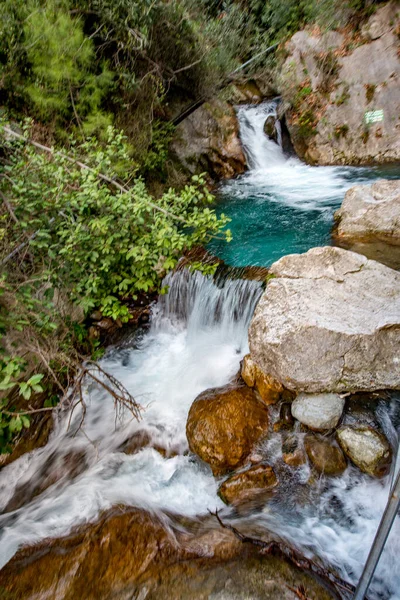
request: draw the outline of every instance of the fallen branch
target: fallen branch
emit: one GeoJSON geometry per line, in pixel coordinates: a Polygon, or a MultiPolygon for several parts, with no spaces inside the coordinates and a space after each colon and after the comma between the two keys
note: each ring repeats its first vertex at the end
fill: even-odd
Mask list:
{"type": "Polygon", "coordinates": [[[338,600],[342,600],[353,597],[356,588],[352,585],[326,569],[318,565],[316,562],[306,558],[297,551],[283,543],[274,540],[268,542],[255,538],[250,537],[243,534],[232,525],[224,523],[216,510],[215,512],[209,511],[211,515],[215,516],[222,528],[230,530],[242,543],[249,543],[261,548],[261,554],[266,555],[278,555],[282,556],[297,567],[303,570],[308,571],[314,574],[324,582],[328,582],[337,596],[338,600]]]}

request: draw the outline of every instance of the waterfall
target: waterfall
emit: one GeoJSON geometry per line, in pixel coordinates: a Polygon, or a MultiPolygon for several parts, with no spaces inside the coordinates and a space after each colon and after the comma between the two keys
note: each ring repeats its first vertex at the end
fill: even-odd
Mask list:
{"type": "Polygon", "coordinates": [[[19,459],[0,472],[0,506],[3,510],[20,489],[32,490],[24,506],[0,516],[0,566],[8,561],[21,544],[31,544],[46,537],[65,535],[75,526],[96,518],[100,511],[119,503],[151,510],[194,516],[223,506],[216,493],[217,484],[208,468],[194,462],[189,455],[185,431],[187,414],[195,397],[207,388],[222,386],[236,376],[242,356],[248,351],[247,332],[250,319],[262,291],[261,282],[238,280],[215,281],[196,272],[184,270],[168,275],[164,283],[170,289],[154,306],[150,327],[146,332],[133,338],[128,346],[112,349],[102,361],[102,367],[119,379],[144,408],[142,421],[136,422],[128,411],[117,422],[112,398],[96,385],[90,385],[85,394],[87,408],[83,428],[79,430],[81,411],[78,406],[71,417],[69,412],[62,414],[47,445],[19,459]],[[68,475],[35,497],[32,492],[38,488],[45,473],[68,461],[68,457],[78,457],[83,471],[73,479],[68,475]],[[146,447],[136,454],[126,455],[122,450],[125,441],[144,431],[151,445],[165,449],[168,459],[151,447],[146,447]]]}
{"type": "Polygon", "coordinates": [[[257,105],[243,106],[238,108],[237,115],[239,123],[241,140],[249,166],[253,171],[261,170],[274,165],[283,165],[287,160],[282,149],[282,140],[280,123],[277,117],[277,101],[274,100],[257,105]],[[277,131],[278,143],[268,138],[264,132],[264,124],[269,116],[275,117],[275,126],[277,131]]]}

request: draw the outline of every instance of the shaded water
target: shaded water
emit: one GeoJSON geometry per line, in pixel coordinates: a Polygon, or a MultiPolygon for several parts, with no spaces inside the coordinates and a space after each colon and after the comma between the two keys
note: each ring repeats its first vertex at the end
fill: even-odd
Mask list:
{"type": "MultiPolygon", "coordinates": [[[[75,526],[96,518],[100,511],[118,503],[140,507],[153,511],[191,516],[207,514],[208,509],[223,508],[225,517],[242,520],[222,504],[216,493],[218,484],[208,467],[189,454],[185,432],[187,413],[194,398],[206,388],[224,385],[236,375],[241,358],[247,351],[247,330],[255,306],[262,291],[260,282],[237,280],[214,283],[200,275],[182,271],[168,277],[169,292],[154,308],[150,327],[107,355],[101,365],[120,380],[144,407],[143,418],[139,424],[127,412],[116,421],[112,398],[93,384],[86,390],[87,412],[83,427],[79,430],[80,408],[75,410],[68,430],[69,413],[60,414],[48,445],[20,459],[0,472],[0,508],[5,508],[23,485],[39,483],[45,466],[56,456],[78,456],[83,468],[79,474],[65,476],[37,495],[27,494],[20,508],[9,510],[0,517],[0,564],[5,564],[20,545],[67,533],[75,526]],[[123,443],[139,431],[146,432],[153,445],[165,449],[166,457],[150,446],[131,456],[122,451],[123,443]]],[[[243,108],[240,118],[245,143],[254,169],[240,180],[226,184],[224,191],[247,208],[241,214],[249,229],[234,231],[236,237],[229,250],[233,264],[268,263],[289,250],[305,250],[317,243],[322,231],[327,232],[334,204],[352,182],[349,169],[313,169],[292,158],[287,160],[278,146],[252,134],[261,127],[260,111],[264,109],[263,118],[272,107],[243,108]],[[252,205],[267,208],[268,218],[253,217],[258,227],[256,236],[248,220],[252,205]],[[266,152],[275,166],[264,170],[266,152]],[[305,221],[299,232],[300,214],[305,221]]],[[[316,556],[339,571],[342,577],[354,583],[360,574],[388,495],[389,478],[377,482],[350,466],[342,477],[334,479],[321,478],[308,485],[310,473],[308,465],[292,471],[281,461],[281,433],[275,433],[259,450],[277,470],[281,482],[277,494],[269,502],[245,518],[254,522],[257,530],[271,529],[310,556],[316,556]]],[[[396,568],[400,551],[400,524],[397,518],[375,579],[371,599],[399,600],[400,571],[396,568]]],[[[392,442],[397,444],[399,427],[398,400],[381,402],[377,416],[392,442]]],[[[278,417],[271,408],[272,420],[278,417]]]]}

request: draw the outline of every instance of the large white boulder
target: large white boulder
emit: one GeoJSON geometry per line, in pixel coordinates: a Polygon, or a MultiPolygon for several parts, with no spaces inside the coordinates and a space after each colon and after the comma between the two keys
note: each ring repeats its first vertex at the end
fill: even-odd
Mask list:
{"type": "Polygon", "coordinates": [[[257,307],[250,326],[249,339],[251,357],[264,373],[280,381],[286,388],[299,392],[317,393],[387,389],[400,389],[400,274],[381,264],[349,251],[333,247],[312,248],[306,254],[285,256],[270,267],[271,278],[257,307]]]}
{"type": "Polygon", "coordinates": [[[365,254],[368,258],[372,258],[394,268],[400,268],[400,180],[381,180],[371,185],[356,185],[348,190],[341,207],[335,214],[336,223],[334,233],[335,242],[340,246],[365,254]]]}

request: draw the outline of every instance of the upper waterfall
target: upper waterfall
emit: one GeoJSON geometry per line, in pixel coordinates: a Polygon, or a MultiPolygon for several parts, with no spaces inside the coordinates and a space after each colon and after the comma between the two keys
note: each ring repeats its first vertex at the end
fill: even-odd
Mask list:
{"type": "Polygon", "coordinates": [[[284,154],[282,148],[281,126],[277,114],[277,100],[272,100],[258,105],[242,106],[238,108],[237,115],[240,127],[240,135],[243,147],[249,166],[251,170],[261,170],[274,165],[280,165],[285,163],[287,159],[284,154]],[[264,132],[264,124],[269,116],[275,117],[275,125],[277,132],[278,143],[268,138],[264,132]]]}

